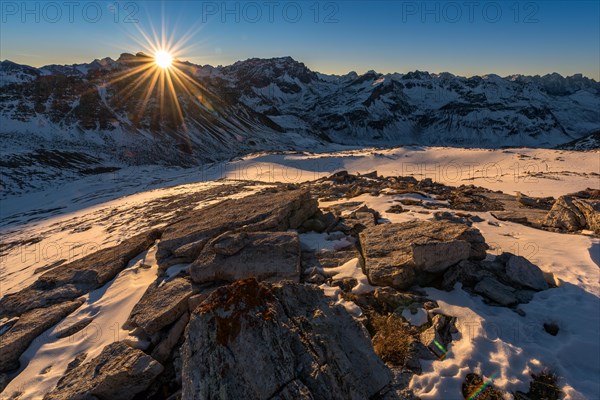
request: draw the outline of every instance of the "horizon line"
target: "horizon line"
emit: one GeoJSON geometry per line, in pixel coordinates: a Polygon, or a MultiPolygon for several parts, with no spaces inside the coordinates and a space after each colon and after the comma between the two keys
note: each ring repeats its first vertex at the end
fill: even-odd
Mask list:
{"type": "MultiPolygon", "coordinates": [[[[415,72],[420,72],[435,75],[450,74],[456,77],[469,79],[476,77],[482,78],[488,76],[497,76],[504,79],[516,76],[527,77],[542,77],[556,74],[564,78],[579,76],[593,81],[597,83],[600,81],[581,72],[577,72],[570,75],[561,73],[556,71],[544,73],[538,73],[534,75],[530,75],[522,73],[512,73],[504,76],[494,72],[481,74],[463,75],[447,71],[434,72],[427,70],[416,69],[403,72],[398,71],[388,72],[379,72],[373,69],[369,69],[363,72],[357,72],[354,68],[345,73],[330,73],[322,72],[312,68],[304,62],[297,59],[289,55],[282,56],[264,57],[252,57],[244,59],[239,59],[228,64],[219,64],[215,65],[209,64],[200,64],[187,60],[183,60],[177,59],[177,62],[192,64],[196,66],[217,68],[222,67],[228,67],[238,63],[253,60],[272,60],[289,58],[296,62],[303,64],[312,72],[329,76],[345,76],[354,73],[360,76],[373,72],[383,75],[393,75],[397,74],[404,75],[415,72]]],[[[135,53],[123,52],[116,59],[109,56],[94,59],[90,61],[84,62],[61,64],[52,63],[39,66],[17,62],[9,59],[0,60],[0,62],[10,62],[19,65],[39,69],[52,66],[60,66],[67,67],[90,64],[95,61],[100,61],[105,59],[109,59],[116,62],[123,54],[132,55],[144,54],[153,57],[141,51],[135,53]]]]}

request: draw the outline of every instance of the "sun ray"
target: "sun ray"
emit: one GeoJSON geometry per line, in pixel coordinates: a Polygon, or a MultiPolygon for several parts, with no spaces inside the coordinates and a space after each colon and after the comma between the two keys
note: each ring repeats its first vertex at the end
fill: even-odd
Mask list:
{"type": "Polygon", "coordinates": [[[123,101],[127,100],[133,96],[135,92],[142,84],[146,83],[148,79],[155,71],[152,69],[148,69],[134,81],[126,85],[122,90],[125,94],[122,99],[123,101]]]}
{"type": "Polygon", "coordinates": [[[188,54],[199,44],[197,39],[192,45],[190,42],[204,26],[199,24],[194,25],[181,34],[172,29],[170,21],[165,20],[163,13],[162,18],[157,20],[148,19],[148,26],[135,25],[133,40],[141,51],[123,62],[123,68],[107,79],[107,83],[117,84],[120,100],[140,96],[134,109],[130,111],[132,121],[149,121],[152,126],[160,131],[164,129],[175,130],[176,137],[189,145],[190,141],[188,131],[192,125],[186,121],[186,112],[191,111],[184,105],[192,105],[212,112],[213,108],[207,99],[207,90],[195,76],[196,67],[187,63],[179,61],[184,53],[188,54]]]}
{"type": "Polygon", "coordinates": [[[148,103],[156,85],[160,72],[158,69],[154,69],[154,74],[146,92],[145,96],[140,106],[139,113],[141,115],[142,115],[148,103]]]}
{"type": "Polygon", "coordinates": [[[174,79],[185,92],[188,96],[195,97],[196,95],[197,94],[193,93],[181,79],[179,76],[180,71],[176,70],[175,69],[173,74],[171,74],[173,79],[174,79]]]}
{"type": "Polygon", "coordinates": [[[175,107],[178,113],[180,120],[185,131],[187,131],[187,128],[185,123],[183,114],[181,108],[181,107],[177,98],[177,93],[174,87],[173,83],[171,79],[171,74],[167,73],[166,74],[166,79],[170,90],[173,97],[173,104],[175,107]]]}
{"type": "Polygon", "coordinates": [[[119,75],[119,74],[115,75],[112,79],[110,79],[109,83],[114,84],[122,80],[132,76],[140,73],[147,69],[152,68],[152,64],[145,64],[137,67],[133,68],[129,71],[126,71],[119,75]]]}

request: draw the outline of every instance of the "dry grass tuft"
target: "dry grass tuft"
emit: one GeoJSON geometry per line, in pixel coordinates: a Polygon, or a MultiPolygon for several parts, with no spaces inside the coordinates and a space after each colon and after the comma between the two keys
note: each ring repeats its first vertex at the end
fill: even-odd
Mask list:
{"type": "Polygon", "coordinates": [[[475,394],[482,386],[485,382],[481,376],[477,374],[473,373],[469,373],[465,378],[465,380],[462,385],[462,392],[464,399],[483,400],[504,400],[503,393],[497,389],[492,386],[485,386],[476,396],[475,394]]]}
{"type": "Polygon", "coordinates": [[[375,351],[384,362],[396,366],[403,366],[409,357],[412,350],[412,345],[415,340],[416,332],[414,329],[406,325],[401,317],[393,314],[388,316],[379,314],[372,314],[369,319],[370,324],[373,332],[375,332],[373,338],[373,346],[375,351]]]}
{"type": "Polygon", "coordinates": [[[528,397],[534,400],[557,400],[561,399],[563,394],[558,385],[558,376],[553,372],[547,369],[543,369],[539,374],[532,374],[533,381],[530,384],[528,397]]]}

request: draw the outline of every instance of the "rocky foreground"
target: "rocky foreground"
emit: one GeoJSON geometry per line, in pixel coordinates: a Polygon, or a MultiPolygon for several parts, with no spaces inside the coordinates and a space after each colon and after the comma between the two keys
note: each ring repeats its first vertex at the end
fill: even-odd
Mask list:
{"type": "MultiPolygon", "coordinates": [[[[600,191],[590,189],[556,199],[513,196],[473,186],[449,187],[426,180],[402,177],[380,177],[375,173],[359,176],[343,172],[305,185],[278,185],[240,199],[229,199],[200,209],[188,208],[162,228],[145,230],[119,244],[63,265],[48,267],[31,286],[0,298],[0,385],[1,390],[20,372],[20,357],[39,336],[82,305],[82,297],[112,281],[136,256],[154,249],[158,266],[156,279],[132,310],[126,324],[130,336],[107,345],[94,358],[82,353],[73,359],[46,399],[210,399],[214,398],[291,399],[415,399],[407,385],[412,375],[421,373],[421,360],[443,360],[457,335],[454,316],[441,314],[435,301],[428,298],[420,288],[429,287],[450,291],[457,285],[490,304],[524,314],[519,305],[529,302],[535,293],[557,286],[557,280],[522,256],[505,252],[494,257],[481,233],[472,225],[480,218],[469,212],[490,211],[498,221],[510,221],[557,232],[600,235],[600,191]],[[374,196],[419,194],[391,205],[388,212],[403,213],[415,206],[430,216],[428,220],[391,223],[363,204],[345,200],[367,193],[374,196]],[[299,236],[316,231],[344,244],[334,249],[305,248],[299,236]],[[350,277],[331,272],[351,264],[356,259],[357,272],[350,277]],[[450,211],[435,211],[442,202],[450,211]]],[[[92,318],[60,329],[58,337],[72,337],[93,322],[92,318]]],[[[482,378],[470,373],[462,392],[450,398],[469,397],[469,384],[482,378]]],[[[486,391],[489,399],[502,395],[490,386],[486,391]]],[[[531,393],[515,393],[518,399],[538,398],[531,393]]],[[[557,335],[558,326],[542,326],[551,335],[557,335]]],[[[19,391],[1,394],[19,399],[19,391]]]]}

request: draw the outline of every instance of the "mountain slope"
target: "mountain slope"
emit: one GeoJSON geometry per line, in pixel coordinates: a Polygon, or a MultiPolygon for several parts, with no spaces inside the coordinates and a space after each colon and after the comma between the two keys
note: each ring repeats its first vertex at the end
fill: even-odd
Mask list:
{"type": "Polygon", "coordinates": [[[579,151],[585,151],[600,150],[600,130],[570,142],[564,144],[557,147],[559,149],[579,151]]]}
{"type": "Polygon", "coordinates": [[[354,72],[341,76],[320,74],[289,57],[247,60],[223,67],[201,66],[186,62],[176,62],[179,73],[163,80],[146,74],[154,64],[152,57],[139,53],[122,55],[116,60],[106,58],[83,64],[35,68],[6,61],[0,62],[0,125],[2,164],[4,194],[36,186],[49,178],[90,170],[142,164],[192,165],[226,159],[250,152],[288,150],[316,150],[330,148],[332,144],[359,146],[384,146],[410,144],[492,148],[506,146],[552,147],[578,139],[600,128],[600,83],[578,75],[565,78],[557,74],[530,77],[518,75],[504,78],[494,75],[466,78],[447,73],[435,74],[418,71],[402,74],[382,74],[372,71],[360,75],[354,72]],[[47,152],[65,151],[76,156],[76,167],[66,172],[38,154],[47,152]],[[26,178],[32,174],[38,178],[34,185],[26,178]]]}

